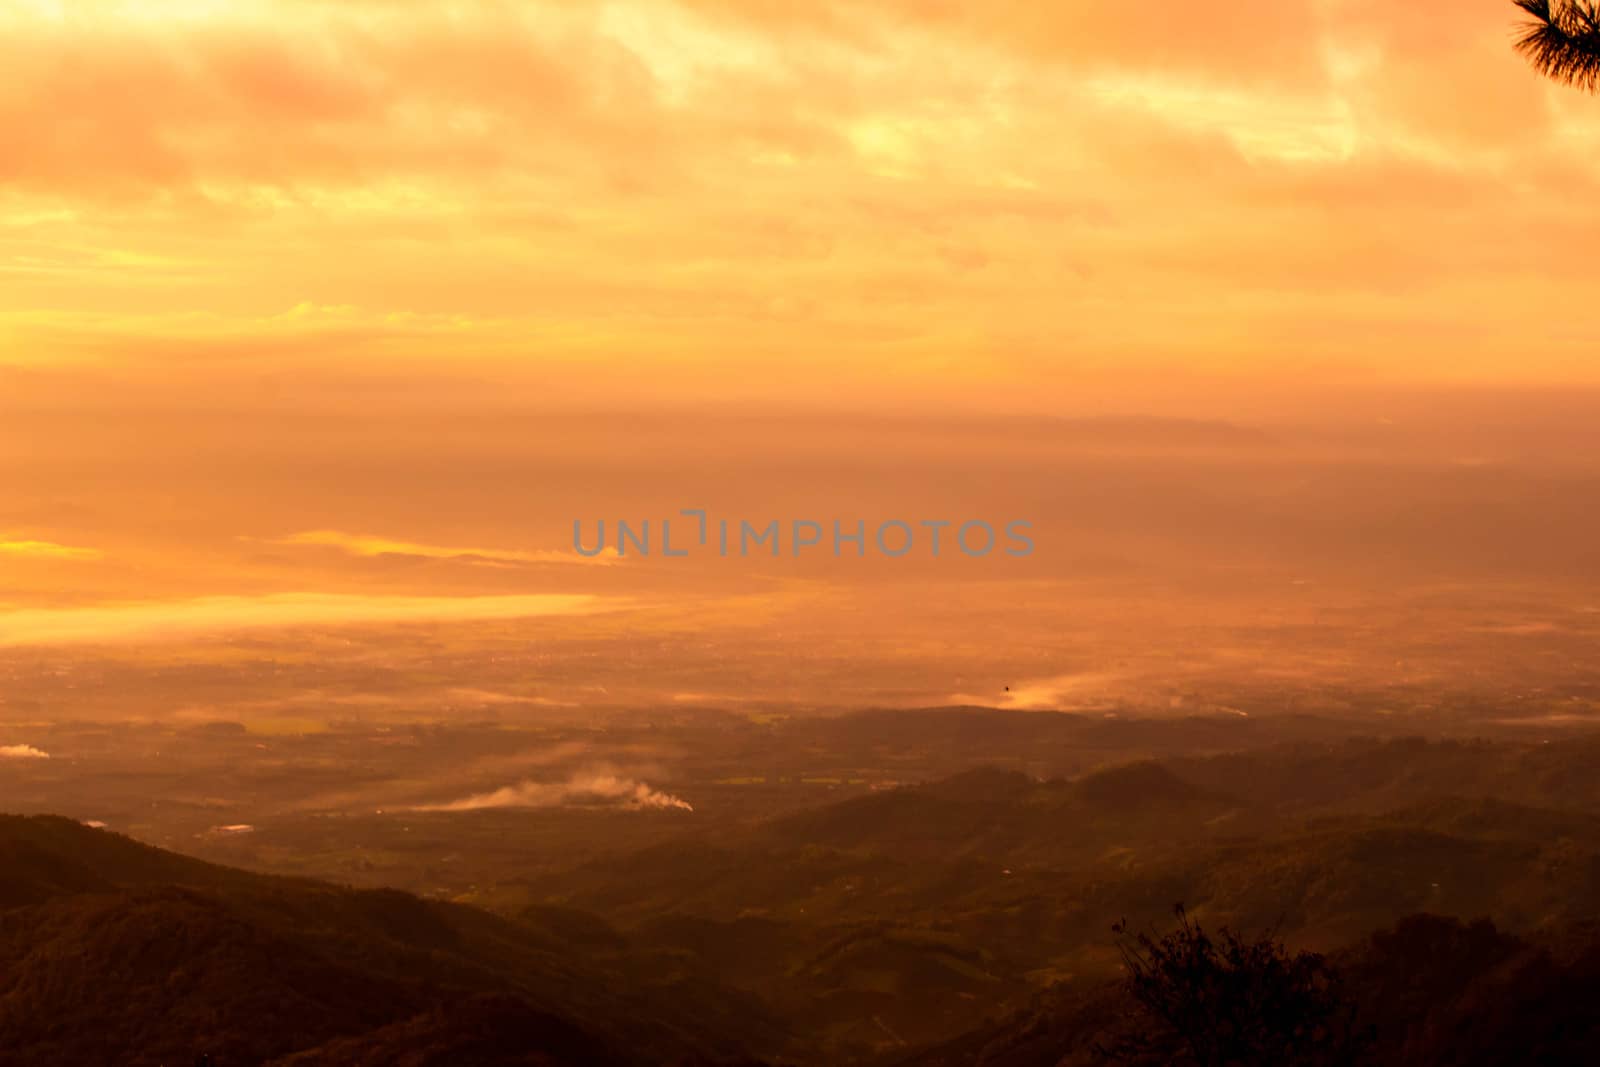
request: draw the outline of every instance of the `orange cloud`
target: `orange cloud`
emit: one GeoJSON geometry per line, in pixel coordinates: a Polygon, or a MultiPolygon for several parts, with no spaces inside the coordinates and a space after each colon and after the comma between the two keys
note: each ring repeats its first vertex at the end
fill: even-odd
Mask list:
{"type": "Polygon", "coordinates": [[[355,556],[372,557],[395,555],[439,559],[506,564],[563,564],[612,565],[620,560],[598,556],[589,557],[557,550],[519,551],[500,549],[440,546],[371,536],[350,534],[334,530],[317,530],[297,533],[271,542],[286,545],[315,546],[336,548],[355,556]]]}
{"type": "Polygon", "coordinates": [[[893,0],[865,7],[836,0],[755,2],[751,0],[681,0],[686,8],[774,33],[805,29],[819,34],[882,46],[914,30],[998,47],[1032,60],[1184,71],[1231,67],[1236,74],[1286,76],[1315,66],[1322,19],[1311,1],[1251,0],[1227,5],[1226,11],[1196,3],[1147,9],[1089,2],[1039,4],[1024,0],[996,0],[983,4],[924,3],[919,0],[893,0]]]}
{"type": "Polygon", "coordinates": [[[487,620],[585,614],[617,607],[618,603],[583,594],[541,594],[466,597],[414,596],[374,596],[306,593],[253,596],[212,596],[180,601],[138,602],[79,607],[25,609],[0,612],[0,646],[52,645],[162,639],[231,630],[299,626],[335,626],[362,623],[487,620]]]}
{"type": "MultiPolygon", "coordinates": [[[[0,337],[8,362],[81,367],[82,381],[245,398],[266,374],[318,391],[339,381],[387,378],[425,398],[476,381],[529,404],[860,403],[1063,407],[1101,378],[1143,383],[1224,376],[1245,385],[1377,377],[1410,381],[1593,382],[1577,340],[1600,329],[1587,204],[1600,192],[1600,113],[1533,76],[1507,46],[1511,7],[1267,0],[1146,12],[1104,3],[872,4],[643,0],[614,3],[387,5],[311,0],[226,3],[91,4],[92,21],[43,2],[0,15],[0,122],[28,149],[0,160],[0,337]]],[[[1113,384],[1125,404],[1144,400],[1146,385],[1113,384]]]]}
{"type": "Polygon", "coordinates": [[[31,540],[0,541],[0,556],[18,556],[57,560],[92,560],[101,558],[103,553],[96,549],[64,545],[49,541],[31,540]]]}

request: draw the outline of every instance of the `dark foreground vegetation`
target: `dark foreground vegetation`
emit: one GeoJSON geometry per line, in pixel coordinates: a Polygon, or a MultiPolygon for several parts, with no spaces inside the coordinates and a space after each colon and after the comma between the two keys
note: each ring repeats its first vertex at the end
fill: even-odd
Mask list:
{"type": "MultiPolygon", "coordinates": [[[[1057,780],[987,769],[700,831],[699,812],[634,812],[634,843],[508,869],[465,902],[260,873],[200,861],[60,817],[0,817],[0,1064],[335,1064],[869,1064],[1049,1067],[1065,1064],[1588,1064],[1600,1039],[1600,782],[1592,772],[1600,744],[1575,737],[1544,743],[1395,740],[1299,743],[1234,754],[1160,757],[1057,780]]],[[[516,812],[412,813],[394,835],[455,827],[461,837],[516,834],[516,812]]],[[[540,841],[554,842],[551,819],[569,820],[573,839],[607,824],[597,812],[539,813],[540,841]]]]}

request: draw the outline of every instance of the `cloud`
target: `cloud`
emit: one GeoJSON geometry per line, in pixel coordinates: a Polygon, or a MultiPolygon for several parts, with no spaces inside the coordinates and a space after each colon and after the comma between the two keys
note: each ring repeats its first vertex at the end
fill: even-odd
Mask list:
{"type": "Polygon", "coordinates": [[[870,6],[830,0],[751,4],[744,0],[679,0],[686,7],[765,34],[785,34],[803,28],[820,37],[864,45],[917,35],[976,43],[1032,62],[1210,72],[1229,69],[1242,76],[1290,78],[1316,66],[1321,24],[1319,5],[1307,0],[1237,0],[1222,14],[1205,4],[1164,5],[1160,9],[1078,0],[1043,5],[1032,0],[992,0],[983,4],[929,3],[924,0],[887,0],[870,6]]]}
{"type": "Polygon", "coordinates": [[[270,542],[285,545],[332,547],[359,557],[403,556],[494,564],[561,564],[612,565],[618,560],[602,556],[586,557],[573,552],[554,550],[520,551],[503,549],[441,546],[331,530],[317,530],[297,533],[270,542]]]}
{"type": "MultiPolygon", "coordinates": [[[[886,402],[967,403],[976,384],[1057,409],[1107,366],[1149,378],[1276,375],[1308,386],[1312,363],[1334,378],[1593,380],[1593,231],[1600,116],[1584,97],[1543,84],[1508,47],[1511,6],[1368,0],[1244,0],[1229,7],[1028,2],[655,0],[519,5],[469,0],[443,7],[287,0],[184,5],[179,16],[152,18],[158,6],[81,1],[94,18],[64,20],[47,3],[0,15],[0,124],[30,150],[0,159],[1,347],[6,360],[141,369],[157,389],[249,396],[266,371],[311,393],[358,368],[446,383],[476,381],[538,403],[832,402],[844,394],[886,402]]],[[[110,370],[73,393],[122,395],[110,370]]]]}
{"type": "Polygon", "coordinates": [[[1124,675],[1107,671],[1087,671],[1042,678],[1024,679],[998,693],[981,694],[957,693],[948,698],[952,703],[996,707],[1019,710],[1058,710],[1099,706],[1113,695],[1120,693],[1124,675]]]}
{"type": "Polygon", "coordinates": [[[376,6],[241,3],[199,19],[152,20],[112,8],[91,24],[20,17],[0,21],[0,60],[28,90],[0,91],[0,120],[33,146],[28,154],[9,153],[0,164],[0,177],[15,185],[44,186],[91,196],[124,197],[164,189],[213,196],[221,182],[288,188],[311,180],[361,184],[372,171],[413,174],[497,171],[536,161],[582,167],[585,155],[573,143],[648,144],[652,79],[635,58],[582,17],[549,11],[523,16],[495,3],[465,4],[460,14],[412,9],[399,18],[376,6]]]}
{"type": "Polygon", "coordinates": [[[77,560],[91,560],[103,558],[103,553],[97,549],[71,546],[48,541],[30,540],[17,540],[15,541],[0,541],[0,556],[23,556],[48,559],[77,560]]]}
{"type": "Polygon", "coordinates": [[[324,593],[293,593],[256,596],[216,596],[177,601],[139,602],[81,607],[24,609],[0,612],[0,647],[146,640],[243,629],[303,626],[333,626],[360,623],[459,621],[581,615],[620,607],[622,602],[585,594],[542,594],[479,596],[372,596],[324,593]]]}
{"type": "Polygon", "coordinates": [[[562,782],[541,782],[527,780],[486,793],[476,794],[448,803],[418,806],[412,810],[454,812],[504,808],[534,808],[564,806],[601,806],[631,809],[676,809],[692,811],[692,806],[680,798],[657,790],[640,781],[606,772],[581,772],[562,782]]]}
{"type": "Polygon", "coordinates": [[[0,759],[49,759],[49,754],[30,745],[20,744],[14,745],[0,746],[0,759]]]}

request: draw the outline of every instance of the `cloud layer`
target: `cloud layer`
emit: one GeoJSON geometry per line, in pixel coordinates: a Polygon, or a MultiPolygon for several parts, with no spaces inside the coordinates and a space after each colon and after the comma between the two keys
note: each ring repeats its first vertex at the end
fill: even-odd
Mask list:
{"type": "Polygon", "coordinates": [[[584,614],[609,607],[601,598],[585,595],[538,594],[461,597],[309,593],[250,596],[213,596],[180,601],[157,601],[0,611],[0,646],[77,644],[181,637],[259,628],[315,627],[398,622],[496,620],[584,614]]]}
{"type": "Polygon", "coordinates": [[[100,558],[102,553],[97,549],[64,545],[50,541],[34,540],[0,540],[0,556],[26,557],[49,560],[91,560],[100,558]]]}
{"type": "Polygon", "coordinates": [[[587,556],[556,550],[521,551],[506,549],[431,545],[376,536],[351,534],[333,530],[301,532],[275,540],[275,544],[334,548],[358,557],[396,556],[504,565],[539,564],[614,565],[615,557],[587,556]]]}
{"type": "Polygon", "coordinates": [[[153,5],[95,1],[14,5],[0,20],[0,121],[25,151],[0,158],[0,334],[14,363],[83,366],[176,390],[246,392],[265,370],[306,385],[342,375],[485,380],[539,402],[714,400],[924,399],[958,406],[976,395],[1056,407],[1102,379],[1140,390],[1162,369],[1190,378],[1593,381],[1595,202],[1600,115],[1589,98],[1542,83],[1510,50],[1511,5],[1297,0],[1178,6],[1154,15],[1106,3],[870,4],[671,0],[389,6],[321,0],[153,5]]]}

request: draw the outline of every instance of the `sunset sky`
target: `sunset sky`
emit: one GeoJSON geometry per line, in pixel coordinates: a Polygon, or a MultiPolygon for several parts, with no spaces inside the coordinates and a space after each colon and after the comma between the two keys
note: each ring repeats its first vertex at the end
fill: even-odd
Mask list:
{"type": "MultiPolygon", "coordinates": [[[[1246,0],[1231,4],[722,0],[394,3],[377,0],[11,0],[0,17],[0,646],[242,626],[582,613],[671,587],[744,595],[728,573],[578,565],[566,546],[573,519],[646,518],[702,505],[736,518],[1037,520],[1042,549],[1032,581],[1270,566],[1279,582],[1345,567],[1362,575],[1516,567],[1569,574],[1588,565],[1587,488],[1493,465],[1531,452],[1558,466],[1590,452],[1600,327],[1600,101],[1542,80],[1510,48],[1518,12],[1506,1],[1246,0]],[[773,410],[926,418],[898,437],[824,423],[766,435],[708,420],[773,410]],[[1046,416],[1201,419],[1043,443],[1039,424],[937,422],[1046,416]],[[1444,395],[1459,425],[1422,449],[1445,475],[1375,467],[1413,446],[1444,395]],[[687,419],[644,440],[639,421],[516,422],[527,415],[655,411],[687,419]],[[1274,436],[1286,416],[1353,419],[1362,430],[1274,436]],[[1477,429],[1511,411],[1525,423],[1490,440],[1477,429]]],[[[862,576],[800,574],[843,591],[862,576]]]]}
{"type": "Polygon", "coordinates": [[[11,0],[0,13],[0,339],[0,371],[14,396],[56,401],[114,388],[123,402],[254,401],[262,390],[352,405],[494,395],[532,402],[851,403],[1057,410],[1089,396],[1130,408],[1190,389],[1342,382],[1595,383],[1589,343],[1599,325],[1600,104],[1536,78],[1509,47],[1517,12],[1503,0],[1258,0],[1211,4],[731,0],[398,4],[366,0],[11,0]]]}

